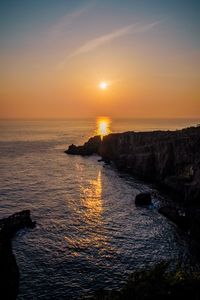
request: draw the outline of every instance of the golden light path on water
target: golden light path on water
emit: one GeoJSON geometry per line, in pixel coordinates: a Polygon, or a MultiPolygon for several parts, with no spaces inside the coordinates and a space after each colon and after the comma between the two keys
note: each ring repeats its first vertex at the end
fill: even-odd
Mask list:
{"type": "Polygon", "coordinates": [[[111,123],[111,119],[108,117],[98,117],[96,123],[96,128],[97,126],[96,133],[96,134],[101,136],[102,139],[104,137],[102,136],[109,135],[107,134],[111,133],[110,125],[111,123]]]}
{"type": "Polygon", "coordinates": [[[88,226],[88,232],[84,234],[84,237],[80,238],[80,237],[75,239],[74,242],[78,248],[83,248],[85,249],[92,246],[98,249],[101,248],[101,251],[108,251],[109,245],[108,247],[108,242],[103,229],[103,224],[102,213],[103,209],[102,198],[102,176],[101,171],[99,168],[96,178],[89,179],[85,181],[80,180],[80,197],[83,208],[82,213],[82,217],[84,221],[88,226]]]}
{"type": "MultiPolygon", "coordinates": [[[[77,175],[77,179],[79,183],[80,195],[80,204],[78,209],[78,213],[84,223],[87,224],[88,228],[87,232],[85,232],[83,236],[77,236],[72,239],[74,240],[68,239],[65,235],[65,239],[69,245],[71,244],[78,251],[73,251],[73,256],[79,256],[80,254],[78,250],[83,249],[88,249],[89,247],[93,247],[97,249],[101,249],[101,255],[105,254],[107,255],[113,251],[108,242],[108,240],[104,231],[104,222],[102,217],[103,209],[103,192],[102,175],[102,171],[99,167],[95,176],[92,178],[88,172],[88,176],[84,177],[82,173],[87,173],[85,169],[85,165],[82,163],[77,163],[76,166],[77,175]]],[[[100,135],[102,139],[103,137],[111,132],[110,128],[111,120],[109,117],[98,117],[96,120],[96,127],[95,134],[100,135]]],[[[81,230],[81,228],[78,229],[81,230]]]]}
{"type": "Polygon", "coordinates": [[[82,199],[84,199],[84,205],[87,211],[87,216],[88,220],[91,220],[95,218],[97,220],[101,214],[102,208],[102,188],[101,175],[101,171],[99,170],[97,177],[97,179],[93,179],[88,182],[88,186],[81,186],[81,191],[82,199]]]}

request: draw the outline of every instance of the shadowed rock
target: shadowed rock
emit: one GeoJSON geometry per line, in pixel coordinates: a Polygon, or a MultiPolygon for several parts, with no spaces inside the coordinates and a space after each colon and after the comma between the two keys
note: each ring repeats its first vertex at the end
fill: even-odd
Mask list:
{"type": "Polygon", "coordinates": [[[174,223],[179,227],[182,229],[187,230],[189,227],[189,218],[187,217],[185,212],[181,211],[178,209],[174,207],[169,206],[160,207],[158,211],[174,223]]]}
{"type": "MultiPolygon", "coordinates": [[[[185,208],[184,214],[176,208],[172,207],[163,207],[158,210],[173,222],[180,228],[186,230],[195,240],[200,241],[200,126],[196,126],[180,130],[172,131],[136,132],[130,132],[111,134],[104,136],[102,142],[100,137],[89,138],[89,141],[82,146],[77,146],[71,145],[66,153],[71,154],[90,155],[94,153],[100,155],[103,161],[114,164],[120,171],[127,172],[136,177],[156,183],[177,198],[185,208]]],[[[137,205],[150,204],[150,197],[146,195],[137,195],[135,201],[137,205]]]]}
{"type": "Polygon", "coordinates": [[[137,195],[136,194],[135,200],[135,204],[138,205],[150,205],[151,203],[151,194],[147,192],[142,192],[144,193],[141,193],[137,195]]]}
{"type": "Polygon", "coordinates": [[[19,287],[19,278],[20,276],[19,271],[14,254],[13,255],[12,249],[11,238],[15,235],[18,230],[25,228],[32,228],[35,226],[35,222],[32,222],[30,215],[30,210],[25,210],[14,214],[9,217],[0,220],[0,299],[5,300],[14,300],[17,298],[19,287]]]}
{"type": "Polygon", "coordinates": [[[160,208],[159,207],[159,212],[162,214],[174,223],[181,229],[186,231],[192,238],[199,242],[200,242],[200,209],[196,207],[191,207],[189,208],[187,207],[180,209],[170,206],[165,206],[160,208]]]}
{"type": "Polygon", "coordinates": [[[98,136],[89,139],[89,141],[82,146],[77,146],[71,145],[65,153],[72,154],[89,155],[96,153],[100,155],[104,161],[112,162],[120,170],[122,170],[142,179],[157,183],[173,193],[184,203],[189,205],[194,204],[200,205],[200,126],[174,131],[133,132],[111,134],[104,136],[102,141],[98,136]]]}
{"type": "Polygon", "coordinates": [[[100,136],[96,136],[91,138],[82,146],[75,146],[74,144],[70,145],[68,149],[65,152],[65,153],[73,155],[79,155],[88,156],[97,153],[101,143],[101,138],[100,136]]]}
{"type": "Polygon", "coordinates": [[[135,176],[152,182],[156,182],[166,188],[179,198],[182,202],[190,204],[200,204],[200,127],[192,127],[186,129],[174,131],[165,131],[143,132],[129,132],[109,135],[104,137],[98,152],[103,157],[101,158],[111,160],[116,166],[120,170],[126,171],[135,176]]]}
{"type": "Polygon", "coordinates": [[[31,220],[30,214],[30,210],[23,210],[23,211],[15,213],[7,218],[4,218],[0,220],[0,240],[5,239],[11,239],[16,233],[19,230],[26,227],[29,228],[34,228],[36,223],[31,220]]]}

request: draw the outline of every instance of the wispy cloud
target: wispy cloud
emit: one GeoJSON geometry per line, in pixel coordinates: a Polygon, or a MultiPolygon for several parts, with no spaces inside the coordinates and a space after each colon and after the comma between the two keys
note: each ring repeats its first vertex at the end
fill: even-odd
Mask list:
{"type": "Polygon", "coordinates": [[[131,24],[127,26],[118,29],[110,33],[101,36],[91,40],[87,42],[80,47],[74,52],[67,57],[71,58],[81,54],[89,52],[105,44],[118,38],[129,34],[146,32],[148,31],[160,23],[162,21],[157,21],[152,23],[144,24],[131,24]]]}
{"type": "Polygon", "coordinates": [[[59,35],[60,34],[70,25],[74,22],[80,17],[85,14],[93,7],[95,3],[93,0],[93,2],[89,1],[84,7],[79,8],[74,11],[70,13],[65,14],[56,24],[54,24],[51,30],[51,33],[55,35],[59,35]]]}

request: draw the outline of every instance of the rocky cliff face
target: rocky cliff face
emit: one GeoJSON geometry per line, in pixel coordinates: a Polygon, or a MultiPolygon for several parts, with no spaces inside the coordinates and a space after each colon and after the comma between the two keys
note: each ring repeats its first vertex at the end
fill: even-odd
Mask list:
{"type": "Polygon", "coordinates": [[[83,145],[81,146],[70,145],[68,149],[65,152],[65,153],[73,155],[81,155],[86,156],[91,155],[98,152],[99,149],[101,144],[101,140],[100,136],[95,136],[91,138],[83,145]]]}
{"type": "Polygon", "coordinates": [[[130,132],[115,134],[110,134],[104,137],[102,141],[96,137],[92,138],[82,146],[70,146],[66,153],[71,154],[79,154],[81,155],[97,153],[106,161],[111,161],[121,170],[129,172],[135,176],[155,182],[159,183],[175,193],[186,203],[194,204],[200,202],[200,127],[192,127],[186,129],[174,131],[135,132],[130,132]]]}
{"type": "Polygon", "coordinates": [[[19,271],[14,254],[13,255],[12,249],[11,238],[13,238],[17,231],[23,228],[32,228],[35,226],[35,222],[32,222],[30,215],[30,210],[25,210],[18,213],[16,213],[9,217],[0,220],[0,299],[9,300],[14,300],[17,298],[19,287],[19,282],[20,276],[19,271]]]}
{"type": "Polygon", "coordinates": [[[175,131],[168,131],[144,132],[138,133],[130,132],[119,134],[112,134],[104,137],[98,152],[103,158],[112,160],[118,168],[129,172],[136,176],[156,182],[165,186],[177,193],[185,202],[189,201],[195,203],[200,201],[200,127],[196,127],[175,131]]]}

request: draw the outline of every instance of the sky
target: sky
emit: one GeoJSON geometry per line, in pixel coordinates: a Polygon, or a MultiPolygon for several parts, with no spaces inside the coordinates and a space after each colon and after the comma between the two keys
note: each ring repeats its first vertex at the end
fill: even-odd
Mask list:
{"type": "Polygon", "coordinates": [[[200,1],[193,0],[57,0],[0,0],[0,119],[15,118],[84,118],[104,115],[112,117],[133,118],[200,118],[200,112],[200,1]],[[101,82],[106,82],[108,86],[103,90],[98,87],[101,82]]]}

